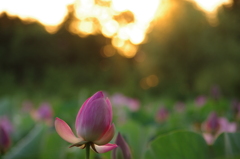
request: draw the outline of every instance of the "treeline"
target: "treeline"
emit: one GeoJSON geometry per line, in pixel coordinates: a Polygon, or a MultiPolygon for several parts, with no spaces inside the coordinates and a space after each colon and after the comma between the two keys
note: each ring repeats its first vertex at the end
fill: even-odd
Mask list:
{"type": "Polygon", "coordinates": [[[178,1],[172,0],[178,7],[173,8],[162,18],[156,21],[151,33],[148,36],[148,42],[140,46],[139,52],[135,58],[127,59],[117,54],[109,58],[101,56],[102,49],[105,45],[110,44],[110,40],[100,35],[89,36],[84,38],[78,36],[70,33],[67,29],[72,20],[71,13],[58,31],[54,34],[50,34],[45,31],[44,27],[37,23],[25,23],[17,18],[8,17],[6,14],[2,14],[0,18],[0,95],[10,95],[16,93],[25,93],[29,95],[40,94],[44,96],[51,96],[60,95],[66,97],[78,96],[79,90],[84,89],[88,89],[89,91],[104,90],[111,92],[119,91],[132,96],[141,96],[145,93],[157,96],[164,95],[169,95],[175,97],[183,97],[200,94],[207,94],[212,85],[218,85],[226,96],[240,96],[240,9],[238,0],[234,0],[232,6],[222,6],[218,12],[218,24],[214,26],[210,25],[204,13],[196,8],[193,4],[187,1],[178,1]],[[152,74],[157,75],[159,82],[157,86],[146,90],[142,89],[139,82],[144,78],[152,74]],[[143,56],[143,61],[135,60],[143,56]]]}
{"type": "Polygon", "coordinates": [[[99,90],[99,89],[112,91],[116,90],[123,91],[130,86],[128,80],[133,80],[134,73],[130,73],[135,70],[129,70],[128,65],[131,65],[132,61],[131,59],[126,59],[116,54],[114,57],[108,58],[102,56],[102,50],[105,45],[110,44],[110,40],[100,35],[89,36],[82,38],[69,32],[67,28],[71,22],[72,16],[70,12],[69,15],[58,31],[54,34],[50,34],[45,30],[43,26],[38,23],[26,23],[17,18],[9,17],[5,14],[2,14],[0,18],[0,77],[0,94],[3,95],[19,94],[20,93],[30,95],[53,96],[58,95],[70,97],[72,96],[76,97],[81,89],[86,89],[94,91],[99,90]],[[127,75],[133,75],[131,77],[127,75]]]}

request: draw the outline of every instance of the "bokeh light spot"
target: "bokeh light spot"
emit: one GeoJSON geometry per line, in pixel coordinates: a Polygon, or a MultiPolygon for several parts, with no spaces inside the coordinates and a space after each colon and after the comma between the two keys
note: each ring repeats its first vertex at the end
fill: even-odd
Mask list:
{"type": "Polygon", "coordinates": [[[155,75],[151,75],[146,78],[146,82],[149,87],[154,87],[158,85],[159,81],[158,77],[155,75]]]}
{"type": "Polygon", "coordinates": [[[115,50],[112,45],[107,45],[103,47],[103,53],[105,57],[110,57],[114,55],[115,54],[115,50]]]}

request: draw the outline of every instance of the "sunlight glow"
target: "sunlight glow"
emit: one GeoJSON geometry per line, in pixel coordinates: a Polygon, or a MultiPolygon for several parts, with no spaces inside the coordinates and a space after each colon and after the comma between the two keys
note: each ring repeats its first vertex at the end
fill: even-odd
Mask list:
{"type": "Polygon", "coordinates": [[[64,18],[66,15],[68,11],[66,6],[74,2],[72,0],[24,0],[1,0],[0,3],[0,13],[3,12],[7,12],[8,15],[13,16],[17,16],[22,19],[25,20],[30,21],[34,21],[36,20],[45,25],[46,29],[50,31],[56,31],[58,25],[63,22],[64,18]]]}
{"type": "Polygon", "coordinates": [[[218,7],[222,5],[223,4],[227,5],[231,4],[231,0],[192,0],[196,2],[199,7],[203,10],[204,10],[207,15],[209,19],[210,24],[214,25],[213,26],[217,25],[218,22],[217,21],[216,15],[218,7]]]}
{"type": "Polygon", "coordinates": [[[217,8],[218,7],[223,4],[229,4],[230,2],[230,0],[194,0],[201,8],[208,12],[215,12],[217,8]]]}
{"type": "MultiPolygon", "coordinates": [[[[23,20],[29,21],[34,21],[36,20],[44,25],[47,31],[52,33],[56,32],[62,22],[67,14],[68,5],[74,5],[74,12],[76,19],[70,24],[69,28],[70,32],[77,34],[82,37],[102,33],[105,37],[112,38],[112,43],[116,50],[122,55],[129,58],[134,57],[138,49],[138,45],[142,43],[146,40],[146,36],[150,23],[154,18],[159,6],[161,0],[150,0],[152,1],[144,0],[139,1],[137,0],[40,0],[4,0],[0,2],[0,12],[7,12],[8,15],[13,16],[17,16],[23,20]]],[[[106,56],[110,56],[108,53],[106,56]]]]}
{"type": "MultiPolygon", "coordinates": [[[[135,56],[138,50],[138,45],[139,45],[147,41],[146,33],[150,32],[150,25],[153,20],[164,15],[170,4],[169,1],[163,0],[0,0],[0,13],[5,12],[11,16],[17,16],[25,21],[37,21],[44,25],[44,26],[48,32],[53,33],[57,31],[64,19],[68,13],[69,5],[73,5],[75,19],[71,23],[69,27],[69,31],[82,37],[85,37],[89,35],[102,34],[106,37],[112,39],[111,43],[118,53],[128,58],[131,58],[135,56]]],[[[229,4],[231,0],[189,0],[194,2],[211,17],[214,17],[216,10],[221,4],[229,4]]],[[[109,57],[113,55],[107,45],[104,52],[104,56],[109,57]]]]}
{"type": "MultiPolygon", "coordinates": [[[[130,58],[134,57],[137,52],[137,45],[141,44],[145,39],[146,34],[150,23],[154,18],[160,2],[159,0],[151,0],[151,4],[146,0],[137,1],[139,0],[81,0],[77,0],[75,4],[75,9],[76,13],[75,15],[80,23],[84,22],[86,19],[91,20],[96,24],[94,25],[99,25],[100,31],[103,35],[107,37],[112,38],[112,42],[113,46],[117,49],[120,54],[126,57],[130,58]]],[[[87,34],[97,34],[98,32],[97,30],[93,30],[91,33],[85,32],[87,34]]],[[[83,33],[82,28],[78,28],[79,32],[83,33]]]]}

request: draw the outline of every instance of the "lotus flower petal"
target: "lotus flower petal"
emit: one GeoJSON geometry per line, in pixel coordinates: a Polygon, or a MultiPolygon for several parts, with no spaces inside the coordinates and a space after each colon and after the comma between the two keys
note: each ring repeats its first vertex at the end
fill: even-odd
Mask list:
{"type": "Polygon", "coordinates": [[[111,141],[112,137],[113,138],[115,131],[115,127],[113,123],[101,138],[93,142],[98,145],[104,145],[111,141]]]}
{"type": "Polygon", "coordinates": [[[100,91],[96,93],[85,101],[81,107],[77,115],[75,124],[76,128],[77,130],[77,128],[79,124],[78,125],[80,118],[79,117],[82,110],[85,109],[85,105],[86,106],[88,102],[92,102],[94,100],[100,98],[104,98],[104,94],[100,91]]]}
{"type": "Polygon", "coordinates": [[[107,145],[97,146],[99,145],[94,145],[97,152],[100,153],[104,153],[114,149],[118,147],[116,144],[105,144],[107,145]]]}
{"type": "Polygon", "coordinates": [[[101,98],[105,98],[105,97],[102,91],[99,91],[97,92],[93,95],[91,96],[88,102],[89,102],[89,103],[94,101],[95,100],[101,98]]]}
{"type": "Polygon", "coordinates": [[[55,127],[57,132],[62,138],[68,142],[73,143],[77,143],[83,141],[83,139],[81,138],[77,138],[73,133],[71,129],[68,124],[64,121],[58,118],[56,118],[55,123],[55,127]]]}
{"type": "Polygon", "coordinates": [[[217,134],[221,126],[220,123],[219,118],[215,112],[211,112],[213,113],[209,114],[208,118],[202,125],[202,127],[203,131],[214,134],[217,134]]]}
{"type": "Polygon", "coordinates": [[[80,109],[77,115],[75,123],[75,127],[77,132],[77,136],[79,134],[78,130],[79,130],[82,128],[78,126],[81,124],[79,124],[80,120],[80,116],[81,112],[84,108],[86,104],[90,98],[88,98],[83,104],[80,109]]]}
{"type": "Polygon", "coordinates": [[[105,98],[93,98],[96,100],[92,100],[92,98],[90,98],[84,106],[85,107],[81,108],[77,121],[78,121],[77,130],[78,135],[83,137],[85,140],[90,141],[94,141],[98,139],[106,132],[109,127],[109,126],[111,123],[112,116],[111,116],[108,104],[105,98]]]}
{"type": "Polygon", "coordinates": [[[14,130],[13,126],[8,117],[7,116],[3,116],[1,117],[0,118],[0,126],[3,127],[4,130],[9,134],[11,134],[14,130]]]}
{"type": "Polygon", "coordinates": [[[203,136],[205,140],[208,145],[212,145],[214,143],[215,137],[212,135],[208,133],[203,133],[203,136]]]}
{"type": "Polygon", "coordinates": [[[129,147],[127,143],[124,139],[120,133],[119,132],[115,142],[118,146],[118,148],[113,150],[113,151],[112,155],[113,159],[116,159],[117,153],[117,149],[119,149],[120,147],[122,155],[124,159],[131,159],[131,152],[129,147]]]}
{"type": "Polygon", "coordinates": [[[228,120],[226,118],[222,117],[220,119],[219,117],[220,127],[221,125],[219,132],[219,133],[224,132],[236,132],[237,130],[237,124],[233,122],[233,123],[228,122],[228,120]]]}
{"type": "Polygon", "coordinates": [[[108,114],[110,118],[109,120],[112,121],[112,106],[110,101],[107,97],[106,99],[107,105],[108,106],[108,110],[109,112],[108,113],[110,114],[108,114]]]}
{"type": "Polygon", "coordinates": [[[237,124],[235,123],[229,123],[227,132],[236,132],[237,130],[237,124]]]}

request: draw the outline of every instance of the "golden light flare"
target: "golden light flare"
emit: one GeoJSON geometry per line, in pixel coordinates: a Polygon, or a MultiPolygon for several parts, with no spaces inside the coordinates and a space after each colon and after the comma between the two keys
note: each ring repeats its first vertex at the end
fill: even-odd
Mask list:
{"type": "Polygon", "coordinates": [[[230,4],[231,0],[194,0],[197,4],[197,5],[207,12],[215,12],[219,6],[221,6],[223,4],[230,4]]]}
{"type": "Polygon", "coordinates": [[[106,37],[112,37],[115,33],[116,35],[117,29],[118,31],[119,26],[118,22],[114,20],[110,20],[106,22],[102,25],[104,26],[102,29],[102,34],[106,37]]]}
{"type": "Polygon", "coordinates": [[[56,31],[58,29],[59,23],[60,25],[63,21],[68,12],[67,6],[73,3],[73,0],[1,0],[0,3],[0,14],[1,12],[5,12],[10,16],[17,16],[21,19],[27,21],[37,21],[45,25],[46,30],[52,32],[56,31]]]}
{"type": "MultiPolygon", "coordinates": [[[[5,12],[10,16],[16,16],[25,21],[37,21],[44,25],[44,26],[48,32],[53,33],[57,31],[64,19],[68,13],[68,6],[72,4],[75,18],[68,27],[69,31],[82,37],[97,34],[102,34],[106,37],[112,39],[112,45],[119,54],[128,58],[131,58],[135,56],[138,50],[138,45],[139,45],[147,41],[146,35],[151,31],[151,22],[155,19],[163,16],[172,4],[167,0],[0,0],[0,13],[5,12]]],[[[231,0],[188,0],[196,3],[201,9],[205,11],[210,18],[210,23],[214,24],[214,16],[218,7],[223,4],[229,4],[231,0]]],[[[109,57],[113,55],[109,51],[105,51],[104,56],[109,57]]],[[[109,46],[105,47],[109,49],[109,46]]]]}
{"type": "Polygon", "coordinates": [[[137,52],[138,48],[138,47],[137,45],[133,45],[133,44],[127,41],[125,41],[123,46],[118,48],[117,49],[119,53],[123,56],[128,57],[126,58],[131,58],[135,56],[137,52]]]}
{"type": "Polygon", "coordinates": [[[92,34],[94,31],[94,23],[92,21],[84,20],[86,21],[81,21],[83,22],[79,23],[78,28],[82,33],[88,34],[92,34]]]}
{"type": "Polygon", "coordinates": [[[150,23],[154,18],[161,0],[150,0],[152,1],[144,0],[139,1],[137,0],[40,0],[2,0],[0,3],[0,12],[7,12],[8,15],[13,16],[17,16],[23,20],[36,20],[44,25],[47,31],[52,33],[56,32],[62,22],[67,14],[67,6],[73,4],[74,6],[74,13],[76,20],[71,23],[69,27],[69,31],[83,37],[93,34],[103,34],[105,37],[112,38],[112,44],[120,54],[128,58],[134,57],[138,49],[138,45],[145,41],[150,23]]]}
{"type": "MultiPolygon", "coordinates": [[[[150,23],[154,18],[160,2],[160,0],[152,0],[150,4],[149,1],[145,0],[138,1],[136,0],[77,0],[74,5],[75,9],[75,15],[77,19],[82,24],[86,19],[97,20],[93,23],[100,26],[100,31],[105,37],[112,38],[112,44],[121,55],[130,58],[134,57],[136,54],[138,49],[138,45],[142,43],[146,38],[146,34],[150,23]]],[[[90,34],[99,33],[95,29],[94,32],[89,33],[85,31],[86,35],[90,34]]],[[[79,27],[77,31],[83,33],[83,29],[79,27]]],[[[77,29],[73,29],[75,34],[76,30],[77,29]]],[[[85,28],[92,28],[90,26],[85,28]]]]}
{"type": "Polygon", "coordinates": [[[218,20],[216,16],[217,15],[217,11],[218,7],[219,7],[224,4],[225,5],[230,5],[232,1],[230,0],[192,0],[195,1],[197,5],[200,9],[204,10],[207,15],[209,21],[212,26],[216,26],[218,24],[218,20]]]}

